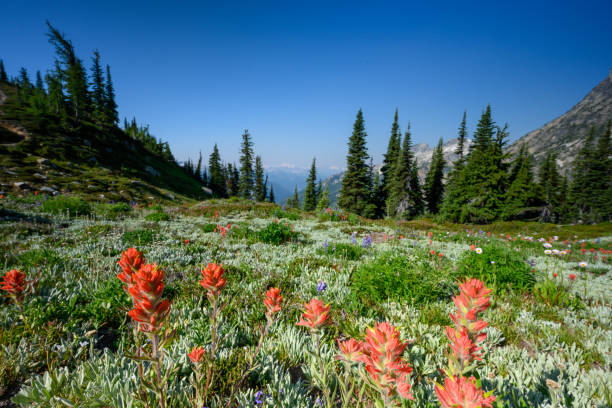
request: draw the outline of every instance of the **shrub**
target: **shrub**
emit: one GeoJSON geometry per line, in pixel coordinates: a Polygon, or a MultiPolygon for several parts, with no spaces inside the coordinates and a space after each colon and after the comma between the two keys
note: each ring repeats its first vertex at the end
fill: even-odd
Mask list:
{"type": "Polygon", "coordinates": [[[268,224],[265,228],[257,232],[256,236],[259,241],[270,244],[277,245],[297,239],[298,235],[288,224],[280,222],[279,223],[273,222],[268,224]]]}
{"type": "Polygon", "coordinates": [[[73,216],[86,215],[91,213],[91,208],[89,204],[79,197],[59,196],[43,202],[42,207],[43,211],[55,214],[67,214],[73,216]]]}
{"type": "Polygon", "coordinates": [[[61,263],[62,261],[61,257],[54,251],[50,249],[45,248],[43,249],[32,249],[21,254],[17,256],[17,261],[14,263],[17,265],[24,268],[37,268],[44,265],[53,265],[61,263]]]}
{"type": "Polygon", "coordinates": [[[166,221],[170,220],[170,216],[166,213],[162,212],[155,212],[147,215],[145,218],[148,221],[152,221],[157,222],[162,221],[166,221]]]}
{"type": "Polygon", "coordinates": [[[217,224],[212,224],[212,223],[210,224],[206,224],[201,227],[203,232],[206,233],[214,232],[216,230],[217,224]]]}
{"type": "Polygon", "coordinates": [[[484,247],[481,255],[474,251],[466,251],[461,257],[458,263],[457,274],[459,278],[476,278],[485,282],[487,286],[494,287],[498,289],[509,287],[516,290],[521,289],[528,289],[533,287],[535,280],[530,268],[520,253],[516,252],[509,248],[504,246],[494,244],[484,247]]]}
{"type": "Polygon", "coordinates": [[[379,255],[373,262],[361,265],[352,275],[350,286],[353,305],[360,305],[365,308],[388,300],[402,300],[417,303],[426,303],[449,297],[452,292],[452,283],[426,260],[415,258],[411,259],[402,254],[391,252],[387,252],[379,255]]]}
{"type": "Polygon", "coordinates": [[[139,230],[128,231],[123,234],[122,238],[122,242],[127,246],[140,246],[152,243],[154,239],[154,231],[149,229],[137,229],[139,230]]]}
{"type": "Polygon", "coordinates": [[[281,219],[286,219],[294,221],[301,219],[302,217],[298,214],[290,212],[284,211],[281,209],[276,209],[273,214],[276,218],[281,219]]]}
{"type": "Polygon", "coordinates": [[[358,260],[366,253],[365,249],[360,246],[356,244],[350,244],[344,243],[336,244],[330,243],[327,248],[320,248],[316,251],[320,254],[330,254],[344,259],[353,261],[358,260]]]}
{"type": "Polygon", "coordinates": [[[131,207],[126,203],[121,202],[114,204],[100,204],[96,206],[96,212],[100,215],[106,218],[113,219],[125,216],[131,212],[131,207]]]}
{"type": "Polygon", "coordinates": [[[92,294],[89,302],[82,308],[77,308],[81,317],[85,320],[94,323],[94,327],[99,327],[104,324],[114,327],[118,327],[121,322],[125,320],[125,314],[120,307],[129,304],[129,299],[122,287],[122,282],[113,277],[106,281],[92,294]]]}

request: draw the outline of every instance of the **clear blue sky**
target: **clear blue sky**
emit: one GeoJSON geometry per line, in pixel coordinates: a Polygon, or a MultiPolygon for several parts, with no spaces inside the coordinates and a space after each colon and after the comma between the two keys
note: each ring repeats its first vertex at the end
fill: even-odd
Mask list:
{"type": "Polygon", "coordinates": [[[314,155],[322,167],[345,166],[346,144],[357,109],[364,109],[370,152],[378,163],[386,147],[394,110],[399,108],[402,129],[411,121],[414,141],[434,144],[439,137],[454,138],[463,110],[467,109],[470,132],[487,102],[492,105],[495,120],[509,123],[512,140],[567,111],[608,74],[612,64],[612,1],[605,1],[497,2],[320,2],[250,2],[246,3],[125,1],[96,1],[95,12],[91,1],[3,1],[0,5],[0,55],[11,76],[23,65],[30,71],[50,69],[54,56],[46,37],[46,18],[67,35],[89,67],[91,52],[97,48],[112,71],[121,118],[136,116],[139,122],[149,123],[153,134],[169,141],[178,160],[196,156],[200,148],[207,157],[214,142],[218,142],[223,160],[237,161],[241,130],[248,128],[266,165],[308,166],[314,155]]]}

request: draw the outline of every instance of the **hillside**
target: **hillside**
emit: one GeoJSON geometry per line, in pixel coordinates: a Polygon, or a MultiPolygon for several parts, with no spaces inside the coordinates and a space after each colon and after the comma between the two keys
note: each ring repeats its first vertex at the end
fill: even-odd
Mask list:
{"type": "Polygon", "coordinates": [[[99,200],[146,201],[170,200],[190,198],[204,198],[205,194],[194,180],[187,176],[177,164],[166,160],[144,147],[141,142],[133,139],[116,126],[100,126],[86,121],[74,129],[62,123],[60,117],[31,112],[30,108],[21,103],[17,88],[3,82],[0,86],[0,192],[27,192],[36,190],[52,195],[60,193],[78,193],[86,198],[99,200]]]}
{"type": "Polygon", "coordinates": [[[612,68],[609,75],[594,88],[578,103],[567,112],[538,129],[528,133],[513,143],[508,150],[512,153],[517,152],[521,143],[526,142],[537,164],[541,163],[547,152],[551,151],[557,153],[557,161],[560,166],[566,166],[572,162],[581,146],[587,132],[593,125],[600,129],[608,120],[612,120],[612,68]]]}

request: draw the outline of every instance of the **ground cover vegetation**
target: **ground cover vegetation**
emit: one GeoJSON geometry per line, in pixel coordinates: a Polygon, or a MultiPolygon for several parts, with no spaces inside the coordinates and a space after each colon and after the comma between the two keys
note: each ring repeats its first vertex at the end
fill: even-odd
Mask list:
{"type": "Polygon", "coordinates": [[[324,407],[476,407],[604,407],[612,404],[610,254],[612,247],[609,224],[552,227],[548,224],[491,224],[490,228],[453,224],[453,229],[431,221],[367,220],[356,215],[286,211],[273,204],[242,199],[205,201],[181,206],[97,204],[31,194],[4,196],[0,202],[2,245],[0,336],[0,399],[18,406],[209,407],[241,406],[324,407]]]}

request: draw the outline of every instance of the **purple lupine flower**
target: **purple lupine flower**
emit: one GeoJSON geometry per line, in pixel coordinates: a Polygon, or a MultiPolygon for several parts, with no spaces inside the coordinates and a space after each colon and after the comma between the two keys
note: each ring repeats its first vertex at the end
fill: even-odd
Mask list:
{"type": "Polygon", "coordinates": [[[329,244],[327,240],[325,240],[323,244],[324,249],[327,250],[329,246],[329,244]]]}
{"type": "Polygon", "coordinates": [[[351,240],[353,244],[356,244],[357,240],[356,242],[356,232],[353,232],[351,236],[351,240]]]}
{"type": "Polygon", "coordinates": [[[324,281],[320,281],[317,286],[317,291],[319,294],[327,289],[327,286],[325,282],[324,281]]]}
{"type": "Polygon", "coordinates": [[[255,404],[258,405],[262,405],[266,396],[262,390],[260,390],[255,393],[255,404]]]}
{"type": "Polygon", "coordinates": [[[372,237],[370,236],[366,236],[368,237],[364,237],[362,241],[362,248],[367,248],[371,247],[372,243],[372,237]]]}
{"type": "Polygon", "coordinates": [[[322,407],[323,407],[323,403],[319,397],[317,397],[316,400],[317,404],[322,407]]]}

